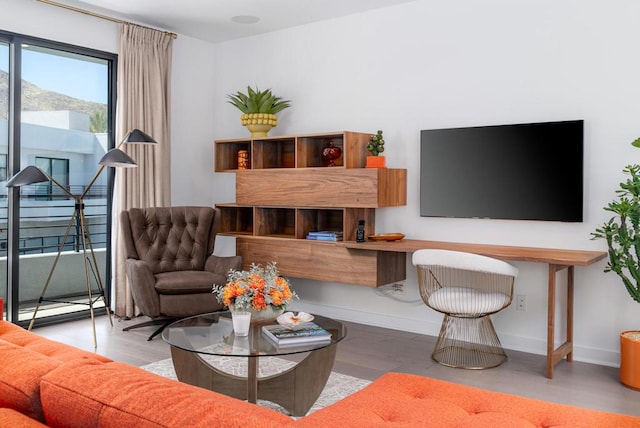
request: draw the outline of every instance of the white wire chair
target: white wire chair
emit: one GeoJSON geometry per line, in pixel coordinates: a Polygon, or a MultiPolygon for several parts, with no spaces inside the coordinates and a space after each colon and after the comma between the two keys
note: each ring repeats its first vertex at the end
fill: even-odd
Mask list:
{"type": "Polygon", "coordinates": [[[508,263],[481,255],[447,250],[424,249],[414,252],[412,262],[417,267],[419,288],[422,299],[427,306],[444,314],[441,330],[432,355],[433,359],[444,366],[472,369],[481,369],[495,367],[503,363],[507,357],[496,333],[490,316],[508,306],[512,302],[514,281],[518,274],[518,269],[508,263]]]}

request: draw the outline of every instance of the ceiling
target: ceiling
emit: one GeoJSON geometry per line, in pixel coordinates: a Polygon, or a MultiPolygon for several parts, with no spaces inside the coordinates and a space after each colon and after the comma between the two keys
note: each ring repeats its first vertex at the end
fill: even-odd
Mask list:
{"type": "Polygon", "coordinates": [[[219,42],[278,30],[409,2],[415,0],[178,0],[54,0],[59,3],[108,16],[212,42],[219,42]],[[255,23],[233,22],[232,17],[256,17],[260,20],[255,23]]]}

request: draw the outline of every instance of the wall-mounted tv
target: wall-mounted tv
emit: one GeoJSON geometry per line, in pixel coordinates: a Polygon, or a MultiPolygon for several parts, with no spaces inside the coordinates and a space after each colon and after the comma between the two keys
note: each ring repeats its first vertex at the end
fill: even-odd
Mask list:
{"type": "Polygon", "coordinates": [[[582,222],[583,215],[583,120],[426,130],[421,130],[420,215],[427,217],[452,217],[582,222]]]}

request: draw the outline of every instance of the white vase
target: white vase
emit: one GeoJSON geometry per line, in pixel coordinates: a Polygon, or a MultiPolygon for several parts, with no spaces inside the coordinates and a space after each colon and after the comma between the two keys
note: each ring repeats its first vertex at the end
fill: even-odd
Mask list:
{"type": "Polygon", "coordinates": [[[235,336],[247,336],[249,332],[250,326],[251,316],[251,312],[247,311],[232,311],[232,320],[233,328],[235,336]]]}

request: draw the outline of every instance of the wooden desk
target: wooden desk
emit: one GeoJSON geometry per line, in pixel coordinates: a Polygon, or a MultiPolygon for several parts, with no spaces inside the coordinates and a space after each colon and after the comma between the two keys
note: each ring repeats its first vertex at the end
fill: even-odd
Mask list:
{"type": "Polygon", "coordinates": [[[353,241],[344,242],[346,248],[382,251],[403,252],[407,253],[422,249],[442,249],[475,253],[504,260],[543,263],[548,264],[547,350],[546,371],[546,378],[552,379],[555,365],[565,357],[568,362],[572,362],[573,342],[574,266],[587,266],[607,257],[607,252],[512,246],[478,244],[404,239],[399,241],[390,242],[370,241],[363,243],[357,243],[353,241]],[[554,347],[555,337],[556,273],[567,268],[567,312],[566,341],[557,348],[554,347]]]}

